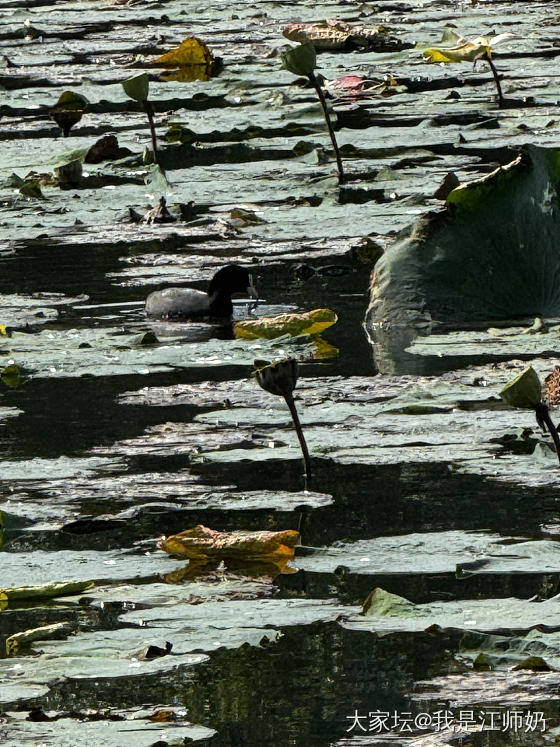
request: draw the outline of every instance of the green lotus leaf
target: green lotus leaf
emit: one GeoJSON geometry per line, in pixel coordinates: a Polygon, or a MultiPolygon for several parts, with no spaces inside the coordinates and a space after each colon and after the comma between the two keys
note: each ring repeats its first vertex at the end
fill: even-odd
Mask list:
{"type": "Polygon", "coordinates": [[[85,111],[89,103],[87,99],[83,95],[70,91],[64,91],[61,95],[52,110],[75,111],[85,111]]]}
{"type": "Polygon", "coordinates": [[[284,68],[296,75],[307,76],[311,74],[315,68],[316,64],[316,53],[315,48],[311,42],[305,42],[283,54],[282,57],[282,64],[284,68]]]}
{"type": "Polygon", "coordinates": [[[542,394],[540,381],[538,376],[533,368],[530,366],[518,376],[507,384],[500,393],[500,397],[509,405],[518,408],[533,409],[540,403],[542,394]]]}
{"type": "Polygon", "coordinates": [[[126,94],[132,99],[142,103],[147,101],[149,92],[149,77],[145,72],[121,82],[126,94]]]}

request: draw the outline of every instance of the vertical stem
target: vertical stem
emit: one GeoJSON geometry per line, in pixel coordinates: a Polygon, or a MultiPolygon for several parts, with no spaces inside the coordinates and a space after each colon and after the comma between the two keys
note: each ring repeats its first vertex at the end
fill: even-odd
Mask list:
{"type": "Polygon", "coordinates": [[[307,490],[311,481],[311,466],[309,453],[297,412],[292,394],[287,392],[284,397],[289,409],[298,438],[304,460],[305,470],[305,489],[307,490]]]}
{"type": "Polygon", "coordinates": [[[483,58],[487,61],[490,67],[496,84],[498,95],[499,106],[502,107],[504,104],[504,100],[500,81],[498,73],[496,68],[489,54],[486,53],[483,58]]]}
{"type": "Polygon", "coordinates": [[[338,183],[342,184],[345,179],[343,169],[342,160],[328,111],[324,94],[318,81],[313,72],[308,74],[309,80],[315,89],[319,98],[328,130],[335,154],[337,164],[338,178],[338,183]]]}
{"type": "Polygon", "coordinates": [[[158,156],[156,135],[153,115],[154,113],[153,108],[150,101],[146,100],[144,103],[144,107],[147,114],[149,123],[152,143],[152,148],[154,156],[154,162],[159,165],[158,156]]]}
{"type": "Polygon", "coordinates": [[[544,423],[549,431],[554,443],[557,455],[560,463],[560,437],[557,429],[552,422],[547,405],[541,402],[536,408],[537,420],[540,423],[544,423]]]}

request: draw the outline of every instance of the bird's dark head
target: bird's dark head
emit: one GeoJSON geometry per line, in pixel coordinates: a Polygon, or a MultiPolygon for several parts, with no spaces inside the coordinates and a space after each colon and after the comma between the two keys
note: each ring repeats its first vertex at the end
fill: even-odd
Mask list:
{"type": "Polygon", "coordinates": [[[245,293],[254,298],[258,298],[252,283],[252,279],[247,269],[235,264],[231,264],[222,268],[215,274],[210,282],[208,290],[208,295],[212,297],[216,295],[226,295],[230,297],[235,293],[245,293]]]}

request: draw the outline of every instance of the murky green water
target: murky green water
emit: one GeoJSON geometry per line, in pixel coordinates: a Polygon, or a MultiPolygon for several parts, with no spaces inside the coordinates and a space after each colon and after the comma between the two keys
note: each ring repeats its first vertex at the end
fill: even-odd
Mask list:
{"type": "MultiPolygon", "coordinates": [[[[448,170],[465,182],[510,161],[521,143],[556,148],[557,88],[553,73],[558,21],[551,3],[486,3],[239,4],[200,8],[176,2],[15,4],[5,0],[2,19],[0,84],[5,89],[0,167],[0,321],[12,334],[0,339],[0,369],[13,360],[25,375],[19,388],[0,388],[0,507],[4,521],[0,588],[66,581],[94,581],[92,588],[57,599],[12,600],[0,610],[0,741],[8,745],[152,745],[197,743],[214,747],[412,745],[550,745],[558,738],[560,643],[555,605],[560,581],[558,547],[558,465],[529,412],[508,410],[498,398],[499,389],[530,360],[542,378],[556,363],[557,319],[535,335],[529,318],[452,332],[420,325],[390,330],[374,351],[363,326],[373,257],[418,216],[443,204],[432,196],[448,170]],[[425,67],[416,48],[384,53],[348,51],[319,54],[320,71],[329,81],[350,73],[379,81],[392,74],[405,89],[385,98],[374,89],[354,97],[333,93],[332,104],[349,181],[338,188],[320,110],[312,94],[279,67],[283,23],[337,17],[356,23],[385,24],[405,42],[432,46],[450,23],[467,35],[518,30],[522,39],[497,58],[510,107],[497,109],[487,69],[425,67]],[[148,292],[171,283],[204,288],[216,269],[229,261],[250,267],[260,294],[259,317],[329,307],[339,316],[321,344],[307,337],[246,341],[206,335],[199,326],[147,322],[141,305],[148,292]],[[241,561],[195,567],[157,550],[156,539],[200,523],[220,531],[298,529],[303,539],[289,573],[241,561]],[[151,181],[141,155],[150,138],[144,114],[125,97],[120,82],[193,32],[225,60],[222,74],[208,82],[164,83],[148,68],[160,147],[171,185],[151,181]],[[297,406],[309,441],[314,475],[309,492],[303,491],[302,464],[287,410],[250,378],[253,359],[298,358],[297,406]],[[118,160],[84,165],[82,178],[71,187],[43,184],[44,201],[23,198],[17,181],[33,170],[45,174],[110,131],[131,154],[118,160]],[[47,113],[62,91],[71,88],[88,97],[91,107],[65,141],[47,113]],[[59,623],[69,625],[58,637],[43,636],[9,657],[5,639],[19,632],[59,623]],[[164,193],[178,223],[149,227],[137,221],[164,193]],[[164,133],[174,121],[195,132],[194,144],[165,144],[164,133]],[[405,600],[385,597],[365,616],[360,606],[375,587],[405,600]],[[430,728],[403,728],[403,717],[430,713],[430,728]],[[513,669],[530,656],[541,656],[549,670],[513,669]],[[173,643],[171,654],[146,660],[143,649],[173,643]],[[480,729],[457,731],[461,713],[471,712],[480,729]],[[390,713],[389,728],[376,729],[368,713],[390,713]],[[501,728],[487,729],[480,715],[496,709],[501,728]],[[502,719],[516,709],[522,712],[522,728],[502,719]],[[253,210],[256,220],[240,221],[232,209],[253,210]],[[444,729],[435,715],[443,711],[454,715],[444,729]],[[26,19],[41,32],[25,40],[26,19]]],[[[239,302],[235,318],[248,317],[248,305],[239,302]]]]}

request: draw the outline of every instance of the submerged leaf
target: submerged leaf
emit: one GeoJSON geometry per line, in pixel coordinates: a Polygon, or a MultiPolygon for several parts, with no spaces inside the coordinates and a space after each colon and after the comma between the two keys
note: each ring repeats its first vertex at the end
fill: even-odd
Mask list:
{"type": "Polygon", "coordinates": [[[519,375],[505,386],[500,393],[500,397],[509,405],[518,408],[533,409],[540,403],[542,394],[540,381],[538,376],[533,368],[530,366],[519,375]]]}
{"type": "Polygon", "coordinates": [[[290,50],[282,55],[282,64],[284,68],[295,75],[308,76],[313,72],[316,66],[316,51],[313,43],[308,41],[290,50]]]}
{"type": "Polygon", "coordinates": [[[295,545],[300,544],[300,536],[298,531],[288,530],[276,532],[265,531],[249,532],[234,532],[230,533],[216,531],[202,525],[198,525],[193,528],[165,538],[157,545],[169,554],[182,558],[197,559],[210,559],[233,558],[250,559],[270,557],[293,557],[295,545]]]}
{"type": "Polygon", "coordinates": [[[269,317],[253,320],[247,320],[239,322],[234,325],[235,336],[244,339],[254,339],[259,338],[272,339],[287,334],[294,336],[303,335],[317,335],[337,322],[337,315],[331,309],[316,309],[306,313],[283,314],[273,317],[269,317]]]}
{"type": "Polygon", "coordinates": [[[194,64],[192,65],[181,65],[171,72],[160,73],[160,79],[166,82],[172,81],[185,82],[192,82],[198,80],[203,81],[207,81],[211,78],[212,66],[205,64],[194,64]]]}

